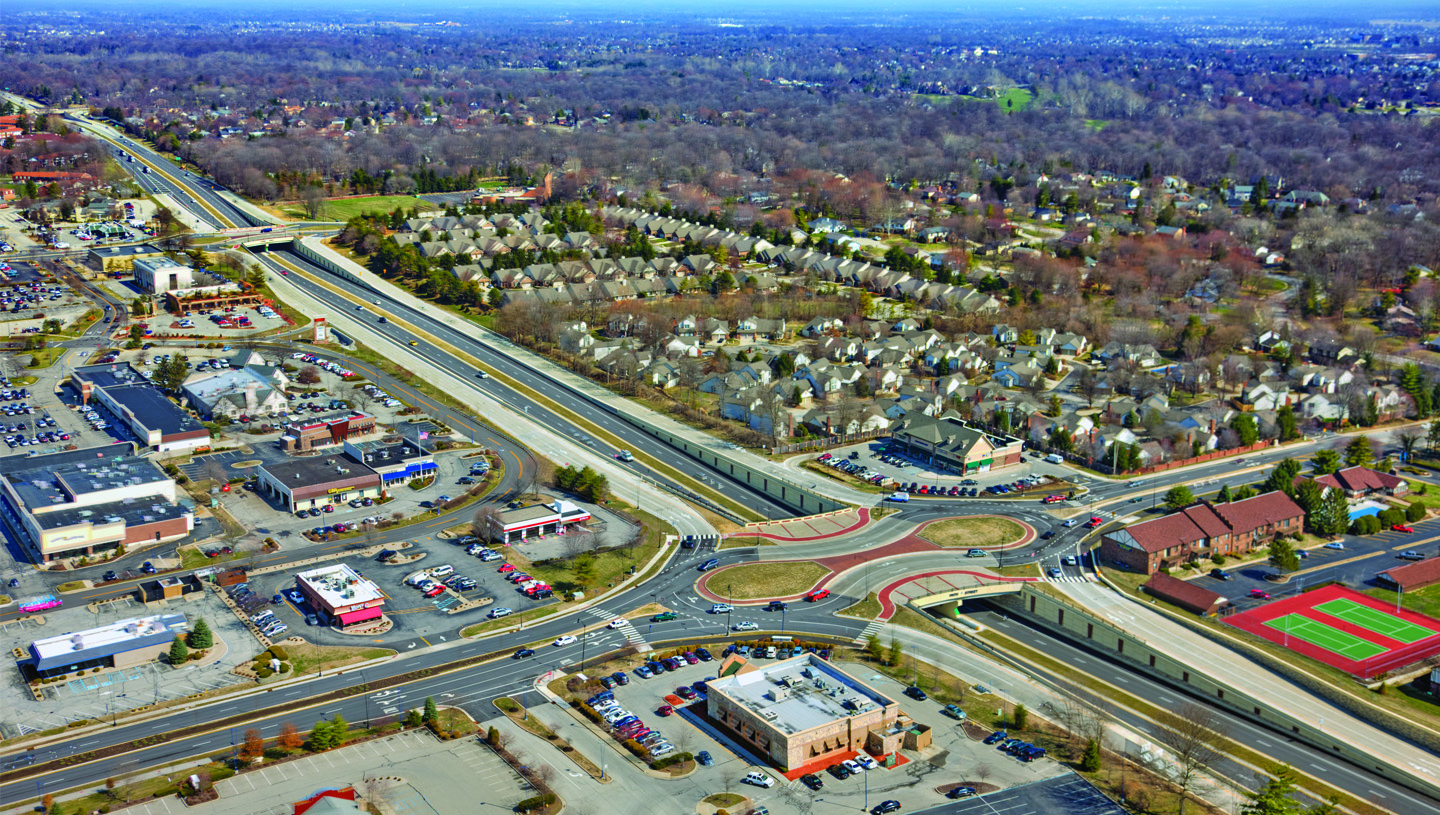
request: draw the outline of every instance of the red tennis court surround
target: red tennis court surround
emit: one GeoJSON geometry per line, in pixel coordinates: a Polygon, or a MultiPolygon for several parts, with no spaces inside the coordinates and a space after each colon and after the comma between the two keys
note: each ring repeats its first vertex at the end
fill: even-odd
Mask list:
{"type": "Polygon", "coordinates": [[[1330,585],[1294,596],[1273,601],[1251,610],[1225,617],[1227,623],[1353,675],[1366,678],[1416,662],[1440,652],[1440,621],[1418,613],[1405,610],[1396,611],[1393,605],[1340,586],[1330,585]],[[1370,658],[1357,660],[1348,659],[1335,652],[1292,635],[1287,638],[1285,632],[1265,623],[1294,614],[1388,649],[1370,658]],[[1315,607],[1337,599],[1348,600],[1392,617],[1434,631],[1433,635],[1407,644],[1402,641],[1324,612],[1315,607]]]}

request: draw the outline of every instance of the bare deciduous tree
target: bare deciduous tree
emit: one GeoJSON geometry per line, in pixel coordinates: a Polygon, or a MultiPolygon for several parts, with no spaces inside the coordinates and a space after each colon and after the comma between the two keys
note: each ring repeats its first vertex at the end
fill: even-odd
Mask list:
{"type": "Polygon", "coordinates": [[[1225,755],[1226,725],[1211,709],[1193,704],[1184,704],[1179,710],[1163,714],[1159,719],[1162,728],[1156,739],[1173,754],[1175,770],[1171,780],[1180,790],[1179,814],[1183,815],[1189,793],[1203,786],[1205,771],[1225,755]]]}

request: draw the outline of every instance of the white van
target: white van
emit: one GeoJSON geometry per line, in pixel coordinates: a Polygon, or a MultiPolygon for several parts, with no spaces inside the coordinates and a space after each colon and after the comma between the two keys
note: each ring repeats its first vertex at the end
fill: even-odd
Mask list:
{"type": "Polygon", "coordinates": [[[895,502],[908,502],[910,498],[909,492],[895,492],[890,495],[888,500],[895,502]]]}
{"type": "Polygon", "coordinates": [[[1063,459],[1060,455],[1051,453],[1044,458],[1043,461],[1054,464],[1059,464],[1063,463],[1063,459]]]}
{"type": "Polygon", "coordinates": [[[764,788],[770,788],[775,784],[774,779],[762,772],[756,771],[750,771],[744,778],[742,782],[764,788]]]}
{"type": "Polygon", "coordinates": [[[431,576],[439,578],[447,577],[453,574],[454,570],[452,566],[448,564],[432,568],[430,571],[431,576]]]}

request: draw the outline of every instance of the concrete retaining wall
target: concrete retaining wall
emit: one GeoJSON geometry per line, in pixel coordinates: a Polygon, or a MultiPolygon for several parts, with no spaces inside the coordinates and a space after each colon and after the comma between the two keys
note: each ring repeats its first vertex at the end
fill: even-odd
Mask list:
{"type": "Polygon", "coordinates": [[[1145,671],[1221,704],[1250,719],[1263,722],[1297,739],[1431,797],[1440,797],[1440,779],[1432,779],[1383,762],[1363,749],[1343,743],[1311,722],[1304,721],[1230,686],[1222,679],[1194,666],[1180,663],[1152,647],[1143,639],[1119,630],[1084,609],[1027,586],[1018,595],[990,598],[993,602],[1017,614],[1023,614],[1044,627],[1062,632],[1072,639],[1084,641],[1096,650],[1114,655],[1145,671]]]}

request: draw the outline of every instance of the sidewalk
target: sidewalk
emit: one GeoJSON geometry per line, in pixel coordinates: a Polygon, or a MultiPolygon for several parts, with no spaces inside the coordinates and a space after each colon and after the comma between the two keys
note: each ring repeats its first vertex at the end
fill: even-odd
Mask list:
{"type": "Polygon", "coordinates": [[[819,515],[762,523],[747,524],[744,530],[726,535],[727,539],[763,538],[775,542],[804,542],[834,538],[860,531],[871,523],[870,507],[860,507],[819,515]]]}

